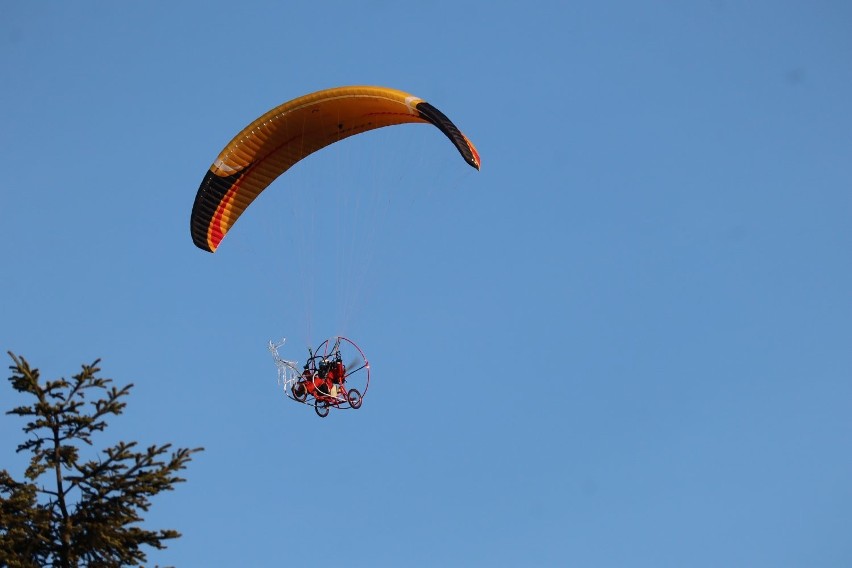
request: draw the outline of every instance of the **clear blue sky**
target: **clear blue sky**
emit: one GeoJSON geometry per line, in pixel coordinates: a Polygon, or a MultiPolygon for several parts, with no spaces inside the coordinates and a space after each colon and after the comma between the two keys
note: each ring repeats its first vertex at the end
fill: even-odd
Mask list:
{"type": "MultiPolygon", "coordinates": [[[[100,356],[104,375],[135,386],[126,411],[102,438],[206,447],[185,472],[188,482],[155,499],[146,526],[177,529],[185,535],[148,560],[178,566],[479,566],[852,566],[852,157],[852,9],[847,2],[203,2],[26,2],[0,1],[0,151],[4,159],[0,216],[0,347],[27,357],[48,378],[70,375],[100,356]],[[321,152],[276,181],[211,256],[193,247],[187,222],[198,184],[218,152],[242,127],[273,106],[319,88],[373,83],[413,92],[447,113],[478,146],[484,168],[475,173],[435,129],[410,125],[321,152]],[[304,360],[304,346],[341,332],[361,343],[373,366],[373,383],[362,408],[320,419],[279,392],[266,341],[290,336],[286,357],[304,360]],[[329,278],[322,266],[333,252],[350,264],[343,277],[329,278]],[[349,232],[323,230],[327,218],[346,219],[349,232]]],[[[2,467],[22,475],[20,419],[1,415],[2,467]]],[[[21,402],[3,381],[3,411],[21,402]]]]}

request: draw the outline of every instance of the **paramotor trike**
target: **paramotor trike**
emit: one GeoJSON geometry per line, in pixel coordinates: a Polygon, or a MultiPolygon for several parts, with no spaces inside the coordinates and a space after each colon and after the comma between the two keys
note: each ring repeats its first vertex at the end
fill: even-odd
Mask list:
{"type": "Polygon", "coordinates": [[[284,344],[284,340],[277,344],[270,341],[268,346],[272,354],[278,369],[278,379],[288,397],[296,401],[313,406],[318,416],[326,417],[332,407],[340,409],[359,409],[369,386],[370,374],[370,366],[363,352],[353,341],[341,336],[337,336],[326,340],[313,350],[309,348],[309,357],[300,371],[297,362],[282,359],[278,353],[278,348],[284,344]]]}

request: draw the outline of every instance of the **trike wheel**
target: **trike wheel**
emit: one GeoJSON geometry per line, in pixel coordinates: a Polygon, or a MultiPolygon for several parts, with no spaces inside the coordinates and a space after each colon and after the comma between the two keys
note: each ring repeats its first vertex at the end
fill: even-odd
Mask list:
{"type": "Polygon", "coordinates": [[[362,403],[362,395],[357,389],[353,388],[347,392],[347,399],[352,409],[356,409],[360,408],[362,403]]]}
{"type": "Polygon", "coordinates": [[[307,391],[306,386],[302,383],[298,383],[292,386],[291,391],[294,399],[300,402],[305,402],[307,395],[307,391]]]}
{"type": "Polygon", "coordinates": [[[329,413],[330,408],[329,408],[328,404],[324,402],[319,402],[315,407],[315,411],[319,417],[323,418],[327,416],[329,413]]]}

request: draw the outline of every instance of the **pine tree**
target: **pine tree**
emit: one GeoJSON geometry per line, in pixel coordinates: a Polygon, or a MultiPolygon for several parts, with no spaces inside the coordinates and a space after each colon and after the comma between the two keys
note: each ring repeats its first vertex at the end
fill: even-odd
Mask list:
{"type": "Polygon", "coordinates": [[[202,448],[171,450],[171,443],[139,450],[136,442],[120,442],[85,461],[80,451],[93,445],[93,434],[105,430],[109,416],[122,414],[132,383],[120,388],[111,385],[113,380],[99,377],[98,359],[69,380],[62,378],[41,383],[38,369],[31,368],[26,360],[9,352],[14,364],[9,367],[13,373],[9,380],[16,391],[36,398],[32,404],[17,407],[6,413],[29,419],[23,430],[29,439],[17,446],[17,452],[28,452],[32,455],[22,481],[17,481],[5,470],[0,470],[0,566],[16,568],[49,566],[63,568],[82,566],[109,568],[143,563],[147,558],[142,546],[165,549],[163,542],[181,536],[175,529],[149,530],[141,527],[142,513],[149,511],[151,497],[185,480],[177,475],[202,448]]]}

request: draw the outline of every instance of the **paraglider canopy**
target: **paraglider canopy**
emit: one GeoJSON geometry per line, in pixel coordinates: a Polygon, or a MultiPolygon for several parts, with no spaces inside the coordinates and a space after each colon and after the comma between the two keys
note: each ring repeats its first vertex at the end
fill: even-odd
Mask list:
{"type": "Polygon", "coordinates": [[[201,182],[192,210],[190,228],[193,241],[200,249],[214,253],[227,232],[256,197],[278,177],[303,158],[324,147],[351,136],[382,127],[410,123],[432,124],[447,136],[467,163],[478,170],[480,166],[480,158],[474,146],[443,113],[418,97],[395,89],[371,86],[351,86],[323,90],[294,99],[267,112],[242,130],[220,153],[201,182]]]}

